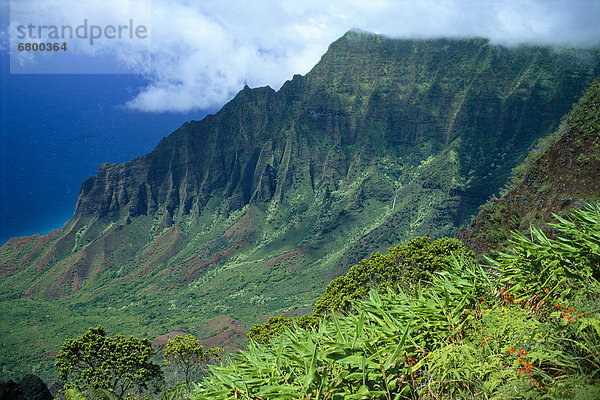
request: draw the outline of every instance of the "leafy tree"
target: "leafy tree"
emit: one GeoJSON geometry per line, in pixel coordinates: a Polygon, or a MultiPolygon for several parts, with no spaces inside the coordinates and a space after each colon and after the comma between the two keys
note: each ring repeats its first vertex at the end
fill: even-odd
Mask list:
{"type": "Polygon", "coordinates": [[[417,237],[406,243],[391,247],[387,254],[375,253],[370,257],[351,267],[346,275],[338,277],[329,283],[324,294],[316,301],[313,314],[295,318],[288,318],[284,316],[272,317],[264,324],[255,325],[251,328],[248,337],[261,343],[266,343],[283,332],[285,327],[292,328],[296,325],[302,328],[315,328],[321,316],[327,316],[332,312],[338,312],[347,313],[351,311],[351,302],[367,298],[370,290],[374,289],[381,293],[385,293],[388,288],[396,290],[399,286],[408,291],[413,290],[430,273],[441,270],[448,266],[449,256],[454,253],[464,256],[467,261],[474,261],[474,253],[467,250],[461,242],[455,239],[447,238],[438,239],[432,242],[429,237],[417,237]]]}
{"type": "Polygon", "coordinates": [[[58,369],[58,377],[67,382],[67,387],[76,388],[82,391],[90,389],[101,389],[113,391],[120,399],[135,389],[142,391],[148,388],[149,383],[162,377],[163,373],[158,365],[152,362],[151,358],[155,353],[147,339],[140,339],[132,337],[127,338],[121,335],[114,337],[108,337],[104,327],[91,328],[81,337],[74,339],[67,339],[63,344],[62,349],[55,362],[58,369]]]}
{"type": "Polygon", "coordinates": [[[286,327],[292,329],[295,325],[302,328],[315,328],[318,324],[321,317],[316,315],[305,315],[294,318],[288,318],[281,314],[280,316],[270,317],[266,323],[262,324],[258,324],[251,327],[249,332],[248,337],[257,342],[262,343],[268,343],[273,337],[278,335],[284,331],[286,327]]]}
{"type": "Polygon", "coordinates": [[[352,301],[367,298],[369,291],[374,288],[380,293],[385,293],[388,288],[395,288],[399,286],[407,290],[411,290],[431,273],[442,269],[448,265],[448,258],[452,253],[463,254],[470,260],[474,257],[473,253],[467,250],[461,242],[455,239],[447,238],[438,239],[432,242],[429,237],[417,237],[404,244],[395,246],[390,248],[387,254],[376,253],[351,268],[345,276],[340,276],[329,283],[324,294],[317,301],[314,307],[314,314],[326,315],[332,311],[350,312],[352,301]]]}
{"type": "Polygon", "coordinates": [[[167,345],[164,352],[164,362],[168,365],[173,364],[177,372],[184,374],[186,384],[190,384],[190,376],[194,368],[202,370],[203,366],[212,361],[217,361],[221,359],[220,354],[224,348],[209,348],[205,350],[203,345],[199,343],[194,335],[189,334],[185,336],[179,335],[168,341],[167,345]]]}

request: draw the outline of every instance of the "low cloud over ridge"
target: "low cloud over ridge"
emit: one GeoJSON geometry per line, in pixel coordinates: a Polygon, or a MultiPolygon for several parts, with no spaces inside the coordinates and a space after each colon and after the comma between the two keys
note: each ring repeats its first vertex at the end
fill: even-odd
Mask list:
{"type": "MultiPolygon", "coordinates": [[[[246,84],[252,87],[267,85],[277,89],[294,74],[308,72],[326,50],[328,45],[347,31],[354,28],[395,37],[487,37],[495,43],[514,45],[521,43],[553,44],[573,46],[599,45],[600,39],[600,2],[593,0],[566,1],[560,0],[491,1],[473,0],[440,1],[430,0],[410,1],[376,0],[367,2],[356,0],[308,1],[286,0],[281,1],[207,0],[192,2],[185,0],[152,0],[152,70],[147,76],[149,83],[126,104],[129,108],[149,112],[184,112],[196,109],[214,109],[225,103],[246,84]]],[[[134,57],[129,49],[115,47],[114,51],[125,62],[134,57]]],[[[30,0],[35,3],[47,3],[49,0],[30,0]]],[[[134,0],[118,0],[122,3],[134,0]]]]}

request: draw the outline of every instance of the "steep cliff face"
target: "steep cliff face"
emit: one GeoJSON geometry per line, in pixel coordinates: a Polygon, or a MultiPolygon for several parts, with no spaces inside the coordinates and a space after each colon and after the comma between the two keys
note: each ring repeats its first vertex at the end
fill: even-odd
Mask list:
{"type": "Polygon", "coordinates": [[[505,191],[501,197],[486,203],[471,224],[457,232],[456,236],[471,248],[481,254],[504,248],[511,236],[511,231],[521,231],[527,234],[531,226],[542,228],[551,236],[552,232],[544,221],[553,221],[553,214],[564,214],[570,209],[583,206],[586,202],[597,201],[600,197],[600,80],[596,80],[564,119],[558,130],[547,137],[542,139],[521,165],[516,169],[512,184],[505,191]]]}
{"type": "Polygon", "coordinates": [[[215,115],[187,123],[161,142],[153,152],[120,165],[102,164],[96,175],[83,182],[74,217],[59,231],[46,236],[12,239],[0,251],[1,273],[0,288],[14,295],[89,298],[117,293],[132,276],[138,281],[132,291],[143,297],[168,290],[183,294],[192,282],[199,292],[218,291],[206,307],[213,314],[236,312],[236,317],[284,309],[313,300],[324,283],[367,254],[419,234],[451,235],[506,181],[512,168],[521,162],[532,144],[556,128],[560,119],[600,70],[597,52],[581,50],[557,51],[542,47],[507,48],[491,45],[485,40],[395,40],[352,31],[334,43],[309,74],[292,78],[277,92],[270,88],[244,89],[215,115]]]}
{"type": "Polygon", "coordinates": [[[162,140],[153,152],[123,165],[105,164],[101,165],[96,176],[85,181],[82,186],[74,217],[89,217],[114,221],[124,217],[134,218],[141,215],[168,214],[171,221],[164,221],[170,226],[173,216],[179,218],[191,214],[199,215],[211,196],[231,198],[231,208],[238,209],[247,204],[267,185],[267,194],[273,185],[266,181],[272,178],[273,167],[267,162],[273,163],[273,148],[281,144],[269,142],[265,134],[280,131],[282,121],[267,121],[277,113],[275,93],[271,88],[250,89],[246,87],[234,100],[220,111],[218,116],[209,116],[205,120],[187,123],[170,136],[162,140]]]}

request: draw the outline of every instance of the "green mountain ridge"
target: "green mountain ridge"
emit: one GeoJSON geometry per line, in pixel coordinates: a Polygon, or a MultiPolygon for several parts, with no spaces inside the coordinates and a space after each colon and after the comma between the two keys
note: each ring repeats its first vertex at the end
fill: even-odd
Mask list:
{"type": "Polygon", "coordinates": [[[542,138],[521,164],[514,169],[511,184],[502,189],[503,195],[499,198],[493,198],[481,206],[478,214],[473,216],[471,224],[458,230],[454,238],[442,238],[432,242],[428,237],[416,237],[407,242],[390,247],[385,253],[374,253],[351,267],[347,273],[331,281],[323,293],[316,301],[312,313],[297,318],[273,317],[267,323],[253,326],[250,330],[249,337],[260,342],[266,342],[282,332],[282,326],[293,327],[294,322],[302,327],[314,326],[317,321],[332,312],[347,312],[352,301],[365,299],[369,290],[373,289],[384,295],[389,288],[395,289],[398,285],[404,290],[412,284],[425,280],[422,286],[427,286],[426,273],[443,271],[450,253],[463,260],[474,261],[476,256],[486,265],[483,255],[501,257],[497,250],[505,251],[513,247],[515,234],[524,234],[527,240],[538,241],[535,230],[542,229],[548,237],[553,238],[557,231],[553,224],[589,209],[590,204],[599,203],[600,194],[600,81],[598,77],[568,114],[563,117],[559,129],[546,137],[542,138]]]}
{"type": "Polygon", "coordinates": [[[15,345],[28,361],[51,356],[63,338],[79,334],[82,328],[102,322],[112,331],[134,333],[152,338],[177,329],[208,336],[207,321],[226,315],[250,324],[275,313],[294,312],[311,305],[328,282],[365,256],[418,235],[450,236],[474,214],[482,203],[499,189],[537,140],[548,135],[600,70],[600,56],[596,50],[555,50],[544,47],[503,48],[483,39],[394,40],[371,34],[350,32],[332,44],[319,63],[305,76],[296,75],[277,92],[270,88],[244,89],[215,115],[187,123],[164,140],[149,154],[120,165],[102,164],[96,176],[83,182],[74,217],[61,229],[48,235],[12,239],[0,249],[0,285],[7,321],[0,326],[6,358],[3,362],[4,373],[14,373],[15,345]],[[32,344],[60,335],[41,348],[32,344]],[[22,335],[17,345],[16,331],[22,335]]]}
{"type": "Polygon", "coordinates": [[[571,209],[580,208],[583,204],[600,200],[600,110],[600,82],[597,78],[581,99],[563,120],[558,130],[547,137],[540,140],[537,146],[514,172],[513,183],[505,189],[503,195],[484,204],[481,210],[469,225],[457,232],[456,237],[479,254],[488,254],[506,247],[511,236],[510,232],[517,230],[529,235],[531,226],[544,229],[551,238],[553,233],[546,223],[556,221],[552,214],[566,215],[571,209]]]}
{"type": "Polygon", "coordinates": [[[598,178],[600,174],[600,79],[596,80],[563,120],[558,130],[542,140],[513,173],[512,181],[500,199],[488,201],[470,225],[456,234],[480,256],[501,247],[503,252],[486,259],[482,265],[475,262],[475,254],[455,239],[445,238],[435,241],[420,237],[390,248],[387,254],[376,253],[350,268],[347,274],[333,280],[315,304],[313,314],[294,319],[276,317],[251,329],[248,350],[236,353],[228,362],[211,370],[190,395],[191,399],[226,398],[242,393],[248,397],[307,398],[316,393],[316,397],[385,399],[396,398],[500,399],[511,398],[598,398],[600,391],[597,372],[600,351],[599,264],[600,214],[598,178]],[[517,231],[525,224],[531,226],[526,235],[517,231]],[[368,319],[372,318],[372,330],[367,333],[368,319]],[[553,216],[545,222],[539,218],[553,216]]]}

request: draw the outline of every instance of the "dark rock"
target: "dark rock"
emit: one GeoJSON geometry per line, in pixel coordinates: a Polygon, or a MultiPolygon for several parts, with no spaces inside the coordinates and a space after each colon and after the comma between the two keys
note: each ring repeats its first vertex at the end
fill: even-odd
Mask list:
{"type": "Polygon", "coordinates": [[[14,381],[10,380],[9,381],[0,383],[0,400],[12,400],[17,398],[20,394],[19,387],[14,381]]]}
{"type": "Polygon", "coordinates": [[[53,398],[47,387],[43,381],[37,376],[32,374],[27,374],[29,375],[24,376],[19,383],[19,387],[24,399],[31,400],[52,400],[53,398]]]}
{"type": "Polygon", "coordinates": [[[25,376],[17,383],[11,380],[0,384],[0,400],[52,400],[53,397],[44,382],[38,377],[32,374],[29,374],[25,376]]]}

